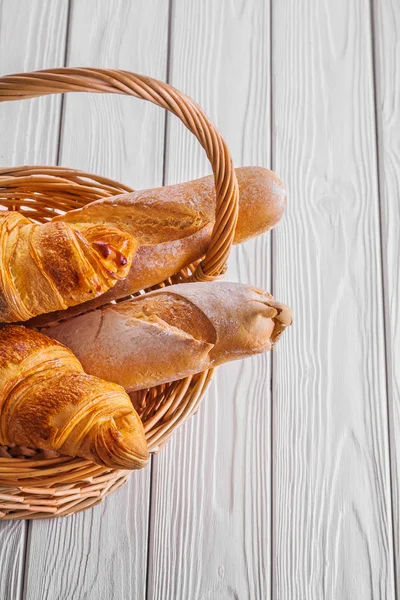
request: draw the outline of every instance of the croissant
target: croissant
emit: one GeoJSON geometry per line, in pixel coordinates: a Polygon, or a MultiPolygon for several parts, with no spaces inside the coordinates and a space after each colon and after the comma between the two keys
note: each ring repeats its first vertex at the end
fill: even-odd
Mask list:
{"type": "Polygon", "coordinates": [[[1,212],[0,217],[0,321],[5,322],[25,321],[36,315],[69,307],[83,302],[104,292],[128,274],[137,243],[131,235],[112,226],[88,223],[83,226],[75,226],[60,222],[49,222],[38,225],[17,212],[1,212]]]}
{"type": "Polygon", "coordinates": [[[278,340],[284,330],[292,321],[292,314],[288,307],[275,301],[271,295],[254,287],[234,283],[214,282],[172,285],[129,300],[98,309],[43,329],[47,334],[68,346],[81,361],[86,372],[112,380],[130,392],[182,378],[229,361],[243,358],[269,350],[278,340]]]}
{"type": "Polygon", "coordinates": [[[56,451],[65,455],[81,457],[103,466],[120,469],[137,469],[145,466],[148,460],[148,451],[142,424],[125,391],[117,385],[86,374],[78,360],[72,352],[59,343],[39,333],[18,325],[1,325],[0,330],[0,445],[12,444],[56,451]]]}
{"type": "MultiPolygon", "coordinates": [[[[149,189],[99,200],[54,219],[76,226],[83,226],[87,223],[104,223],[121,229],[138,240],[139,246],[127,276],[102,296],[83,305],[74,307],[67,311],[70,316],[81,313],[116,299],[124,298],[141,289],[150,287],[166,279],[202,257],[208,248],[214,223],[216,203],[215,184],[212,175],[194,181],[153,189],[149,189]]],[[[235,169],[240,191],[238,224],[235,233],[234,244],[241,243],[270,229],[278,223],[286,208],[286,188],[273,171],[259,167],[244,167],[235,169]]],[[[42,323],[65,318],[62,313],[42,317],[42,323]]]]}

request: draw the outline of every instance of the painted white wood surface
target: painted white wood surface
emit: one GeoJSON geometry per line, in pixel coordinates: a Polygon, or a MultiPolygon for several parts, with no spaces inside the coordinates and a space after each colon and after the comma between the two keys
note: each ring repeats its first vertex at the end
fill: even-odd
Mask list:
{"type": "MultiPolygon", "coordinates": [[[[396,0],[373,0],[377,114],[375,123],[371,5],[365,1],[276,0],[216,1],[116,0],[109,2],[71,0],[67,62],[71,65],[107,66],[135,70],[163,79],[167,77],[168,9],[172,6],[169,81],[194,97],[205,109],[228,140],[236,164],[271,164],[289,186],[289,213],[273,234],[273,275],[271,270],[270,235],[233,249],[228,277],[269,289],[295,309],[295,324],[275,350],[273,374],[269,355],[222,367],[199,411],[153,462],[153,469],[134,474],[128,485],[95,509],[70,518],[36,523],[0,523],[0,598],[54,599],[208,599],[395,599],[394,529],[395,549],[399,552],[399,447],[396,436],[400,419],[397,361],[400,351],[398,331],[399,107],[398,99],[400,6],[396,0]],[[386,394],[376,124],[379,132],[379,166],[383,224],[383,256],[389,360],[389,399],[386,394]],[[391,490],[388,430],[392,441],[393,508],[391,490]],[[270,42],[272,50],[272,91],[270,79],[270,42]]],[[[100,172],[139,188],[163,183],[164,116],[161,110],[132,98],[75,94],[65,99],[60,164],[100,172]]],[[[0,73],[63,65],[69,1],[0,0],[0,73]]],[[[3,104],[0,111],[0,164],[56,163],[61,102],[59,96],[22,103],[3,104]]],[[[188,180],[211,171],[197,143],[175,118],[168,118],[165,183],[188,180]]]]}
{"type": "Polygon", "coordinates": [[[373,8],[374,24],[376,93],[380,187],[380,194],[382,210],[382,240],[384,273],[387,344],[387,358],[389,401],[392,477],[393,517],[397,583],[397,593],[400,589],[400,440],[400,331],[399,327],[400,279],[399,263],[400,249],[400,96],[400,18],[399,3],[395,0],[374,0],[373,8]]]}
{"type": "MultiPolygon", "coordinates": [[[[66,94],[65,99],[60,164],[101,174],[118,180],[137,189],[162,185],[165,112],[152,104],[132,97],[107,94],[66,94]]],[[[125,69],[165,80],[166,76],[168,48],[168,4],[163,0],[148,0],[144,2],[130,2],[126,0],[114,0],[110,2],[99,2],[95,0],[89,0],[84,2],[72,2],[67,59],[68,66],[89,66],[125,69]]]]}
{"type": "Polygon", "coordinates": [[[25,562],[25,579],[24,600],[70,600],[75,599],[106,600],[145,599],[148,515],[147,510],[149,495],[149,470],[135,473],[123,488],[115,493],[113,498],[90,510],[70,517],[32,523],[28,540],[25,562]]]}
{"type": "Polygon", "coordinates": [[[281,0],[273,5],[273,164],[289,186],[291,200],[286,218],[274,237],[274,290],[276,297],[293,305],[296,324],[280,345],[280,351],[274,361],[274,555],[274,597],[286,599],[394,598],[394,579],[382,293],[370,4],[361,0],[333,2],[281,0]]]}
{"type": "MultiPolygon", "coordinates": [[[[270,356],[262,356],[240,363],[234,363],[219,369],[217,376],[199,411],[154,460],[149,565],[149,598],[160,600],[187,598],[222,600],[229,598],[250,598],[255,600],[269,597],[271,576],[270,551],[271,547],[270,480],[271,475],[270,356]]],[[[170,82],[196,99],[225,136],[237,165],[254,164],[268,166],[270,147],[269,30],[269,4],[258,0],[225,2],[177,0],[173,3],[170,82]]],[[[207,159],[198,144],[175,119],[169,117],[167,144],[167,183],[185,181],[211,172],[207,159]]],[[[269,246],[270,236],[266,235],[254,242],[234,250],[230,263],[229,278],[269,289],[271,275],[269,246]]]]}
{"type": "MultiPolygon", "coordinates": [[[[104,600],[145,599],[149,502],[151,468],[144,471],[132,473],[129,484],[101,506],[70,518],[32,523],[28,546],[25,593],[27,600],[85,598],[104,600]]],[[[164,129],[164,112],[152,105],[134,98],[107,95],[85,94],[70,94],[65,97],[61,141],[60,164],[106,175],[135,187],[155,187],[162,184],[164,129]]],[[[67,62],[69,66],[94,66],[125,69],[149,74],[161,79],[166,78],[168,15],[168,7],[163,0],[152,0],[140,5],[122,0],[110,3],[92,0],[73,3],[70,17],[67,62]]]]}
{"type": "MultiPolygon", "coordinates": [[[[57,66],[63,63],[66,39],[67,11],[67,2],[54,3],[50,0],[23,0],[19,2],[12,0],[0,0],[0,74],[4,74],[57,66]]],[[[14,103],[3,103],[0,112],[0,167],[23,164],[54,164],[57,158],[61,98],[47,98],[42,101],[37,100],[14,103]]],[[[0,522],[0,599],[13,600],[20,597],[23,585],[24,561],[28,524],[24,522],[0,522]]]]}

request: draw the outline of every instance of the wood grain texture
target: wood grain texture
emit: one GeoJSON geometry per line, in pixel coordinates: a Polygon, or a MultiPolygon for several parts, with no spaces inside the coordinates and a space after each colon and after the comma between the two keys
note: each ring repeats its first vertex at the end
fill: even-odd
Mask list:
{"type": "Polygon", "coordinates": [[[23,585],[24,565],[25,551],[27,531],[26,523],[22,523],[18,521],[9,521],[0,524],[0,571],[1,575],[0,584],[0,597],[5,600],[13,600],[21,597],[23,585]]]}
{"type": "MultiPolygon", "coordinates": [[[[65,0],[55,3],[50,0],[22,0],[18,2],[11,0],[1,0],[0,5],[0,74],[8,74],[60,66],[64,62],[68,2],[65,0]]],[[[53,164],[57,156],[61,101],[61,97],[48,97],[21,102],[2,103],[0,114],[0,128],[2,139],[0,150],[0,162],[2,166],[22,164],[53,164]]]]}
{"type": "MultiPolygon", "coordinates": [[[[147,534],[149,510],[150,467],[141,473],[134,473],[129,487],[108,498],[103,506],[94,508],[91,512],[76,515],[67,520],[33,523],[28,548],[26,600],[47,599],[92,598],[123,600],[127,598],[145,599],[147,557],[147,534]]],[[[65,98],[61,141],[60,164],[99,173],[136,187],[161,185],[164,136],[164,112],[147,103],[133,98],[91,94],[70,94],[65,98]]],[[[153,0],[141,3],[119,0],[104,2],[90,0],[86,2],[73,2],[70,16],[67,62],[69,66],[90,66],[118,68],[146,73],[165,80],[166,70],[168,17],[168,4],[161,0],[153,0]]]]}
{"type": "Polygon", "coordinates": [[[35,522],[31,529],[28,547],[28,558],[26,565],[24,600],[69,600],[73,598],[81,599],[112,600],[138,599],[145,598],[145,580],[147,529],[148,520],[145,509],[148,505],[149,491],[149,480],[148,471],[144,470],[133,473],[126,485],[95,508],[69,517],[35,522]]]}
{"type": "MultiPolygon", "coordinates": [[[[54,3],[50,0],[23,0],[19,2],[12,0],[0,0],[0,73],[5,74],[53,67],[62,64],[65,50],[67,15],[67,1],[54,3]]],[[[21,164],[51,164],[55,162],[57,154],[61,98],[46,98],[45,99],[1,104],[0,111],[0,167],[21,164]]],[[[27,522],[1,522],[0,527],[0,599],[5,600],[16,600],[22,592],[24,559],[27,530],[27,522]]]]}
{"type": "MultiPolygon", "coordinates": [[[[270,235],[233,249],[228,279],[252,283],[273,291],[277,299],[294,307],[295,323],[275,349],[272,374],[269,355],[221,367],[200,410],[153,461],[154,469],[133,474],[129,484],[99,507],[70,518],[26,524],[0,523],[0,599],[58,599],[223,600],[236,598],[294,600],[394,599],[400,548],[400,446],[397,433],[400,428],[399,333],[399,201],[400,139],[399,60],[400,10],[397,0],[373,0],[375,48],[372,43],[370,5],[367,1],[272,0],[272,125],[270,121],[270,5],[264,0],[172,1],[170,81],[202,104],[227,139],[236,164],[270,165],[270,130],[272,126],[273,167],[289,186],[289,213],[274,233],[274,277],[271,281],[270,235]],[[389,399],[386,394],[383,308],[386,312],[389,399]],[[386,301],[383,307],[379,199],[382,203],[383,267],[386,301]],[[375,59],[377,124],[374,104],[373,55],[375,59]],[[392,482],[391,490],[388,430],[391,436],[392,482]],[[376,153],[375,125],[380,143],[376,153]]],[[[152,105],[132,98],[74,94],[65,99],[60,164],[100,172],[138,188],[162,184],[164,113],[152,105]]],[[[168,1],[72,1],[67,64],[123,68],[165,79],[167,65],[168,1]]],[[[68,0],[0,0],[0,73],[7,73],[63,65],[66,40],[68,0]]],[[[61,109],[60,96],[0,106],[0,165],[56,162],[61,109]]],[[[200,145],[177,120],[170,116],[167,129],[166,184],[186,180],[211,172],[200,145]]]]}
{"type": "MultiPolygon", "coordinates": [[[[161,185],[163,168],[165,112],[151,103],[131,97],[108,94],[75,94],[66,96],[63,124],[63,138],[60,163],[66,166],[84,169],[116,179],[137,189],[161,185]]],[[[90,1],[72,3],[71,26],[68,47],[68,66],[92,66],[123,69],[148,75],[163,80],[166,76],[168,23],[168,3],[164,0],[148,0],[141,2],[132,2],[128,0],[115,0],[108,2],[90,1]]]]}
{"type": "MultiPolygon", "coordinates": [[[[270,478],[271,474],[270,431],[270,356],[264,355],[242,362],[223,366],[198,412],[171,441],[154,460],[150,541],[148,597],[154,600],[184,598],[215,600],[233,598],[267,599],[270,594],[270,478]]],[[[199,102],[226,138],[236,165],[253,164],[268,166],[270,145],[269,64],[269,5],[261,0],[223,2],[186,2],[179,0],[173,2],[170,82],[199,102]]],[[[166,175],[168,183],[183,181],[210,173],[210,166],[198,144],[174,118],[168,118],[166,175]]],[[[266,289],[270,288],[269,235],[234,249],[231,256],[228,279],[252,283],[266,289]]]]}
{"type": "Polygon", "coordinates": [[[377,183],[371,29],[369,3],[359,0],[330,2],[285,0],[273,2],[273,63],[274,165],[288,184],[291,201],[285,222],[274,237],[274,292],[279,299],[292,305],[296,321],[290,333],[281,342],[274,361],[274,437],[275,441],[274,486],[274,597],[282,599],[394,598],[394,579],[389,464],[378,193],[377,183]]]}
{"type": "Polygon", "coordinates": [[[399,311],[400,301],[400,272],[399,268],[400,242],[399,224],[400,220],[400,47],[399,43],[400,33],[400,6],[396,0],[374,1],[373,8],[374,21],[376,109],[378,136],[378,147],[380,182],[380,196],[382,208],[382,238],[385,296],[388,372],[389,406],[391,445],[393,516],[397,584],[397,592],[400,590],[400,449],[400,315],[399,311]]]}

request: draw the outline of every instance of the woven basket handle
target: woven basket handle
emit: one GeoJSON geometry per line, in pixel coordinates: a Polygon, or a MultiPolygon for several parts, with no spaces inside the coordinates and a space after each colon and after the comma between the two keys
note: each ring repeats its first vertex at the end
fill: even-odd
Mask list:
{"type": "Polygon", "coordinates": [[[215,222],[210,243],[206,255],[197,268],[191,279],[199,281],[209,281],[220,278],[226,270],[226,264],[234,236],[238,215],[238,185],[230,153],[224,140],[198,105],[189,97],[168,84],[149,77],[119,70],[84,68],[62,68],[0,77],[0,102],[31,98],[55,93],[76,92],[114,93],[131,95],[151,102],[174,113],[196,137],[205,150],[214,174],[216,193],[216,207],[215,222]]]}

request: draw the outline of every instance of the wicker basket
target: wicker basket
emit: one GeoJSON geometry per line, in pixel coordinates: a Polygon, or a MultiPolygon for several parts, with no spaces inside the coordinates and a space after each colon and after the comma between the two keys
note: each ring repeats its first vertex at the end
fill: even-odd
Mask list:
{"type": "MultiPolygon", "coordinates": [[[[137,74],[113,70],[64,68],[10,76],[0,78],[0,101],[16,100],[72,91],[127,94],[150,101],[174,113],[197,138],[205,150],[213,169],[217,196],[215,224],[207,253],[203,260],[186,268],[165,282],[159,282],[161,286],[188,280],[211,281],[224,275],[238,216],[238,188],[230,154],[223,139],[197,104],[187,96],[165,83],[137,74]]],[[[38,519],[72,514],[98,504],[104,497],[124,484],[130,472],[104,468],[83,459],[66,457],[33,449],[0,447],[0,519],[38,519]]],[[[48,220],[56,214],[77,208],[97,199],[133,190],[123,185],[102,177],[60,167],[41,166],[37,167],[19,167],[0,170],[0,204],[3,209],[17,210],[37,222],[48,220]]],[[[168,440],[176,428],[183,424],[196,411],[214,372],[210,370],[185,379],[146,390],[135,395],[135,405],[143,422],[150,452],[157,452],[168,440]]]]}

